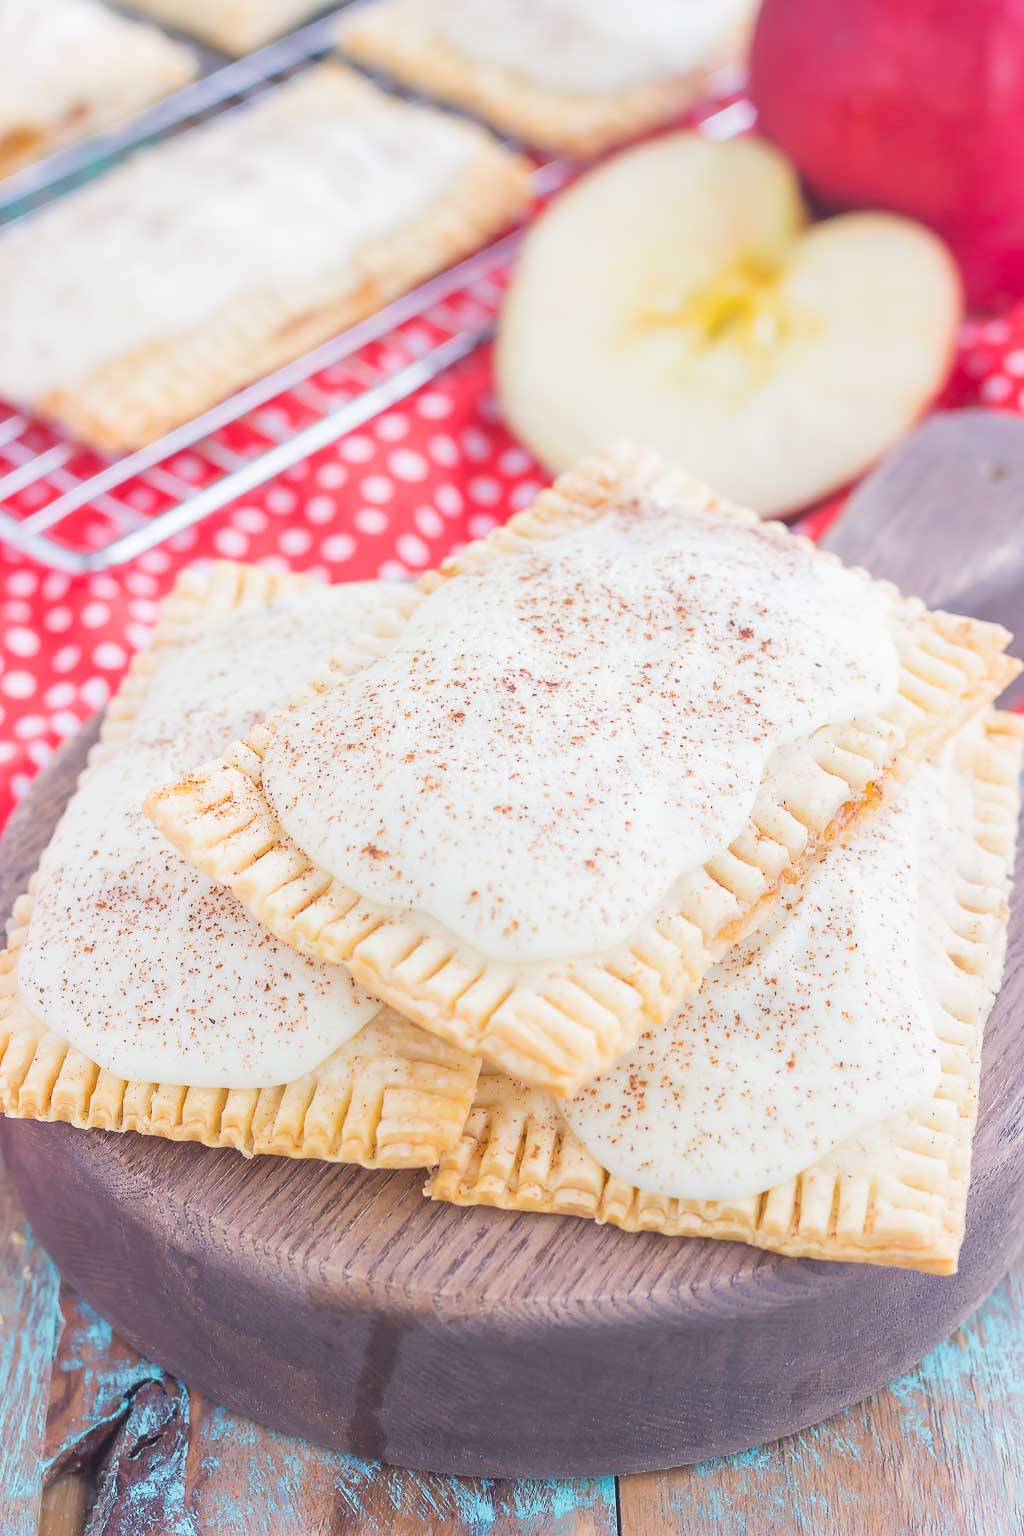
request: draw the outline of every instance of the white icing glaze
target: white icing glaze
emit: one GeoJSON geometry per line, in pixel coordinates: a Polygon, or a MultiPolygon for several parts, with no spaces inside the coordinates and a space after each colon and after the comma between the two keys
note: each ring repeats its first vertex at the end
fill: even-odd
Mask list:
{"type": "Polygon", "coordinates": [[[972,825],[969,787],[949,756],[919,771],[911,786],[816,865],[801,890],[776,906],[760,927],[709,974],[699,995],[666,1024],[649,1031],[629,1055],[562,1107],[567,1121],[593,1156],[614,1175],[653,1193],[696,1200],[744,1197],[786,1181],[842,1146],[837,1166],[848,1172],[863,1156],[880,1123],[929,1099],[939,1078],[937,980],[946,966],[947,911],[958,848],[972,825]]]}
{"type": "Polygon", "coordinates": [[[86,107],[97,110],[106,121],[147,101],[164,77],[169,84],[183,72],[188,53],[154,28],[127,20],[96,0],[0,0],[0,130],[56,122],[67,112],[86,107]]]}
{"type": "Polygon", "coordinates": [[[232,896],[181,859],[138,809],[147,792],[214,754],[293,692],[344,637],[365,624],[387,595],[379,583],[309,590],[269,608],[232,617],[180,651],[165,653],[126,745],[111,761],[91,771],[73,799],[42,862],[34,913],[18,964],[18,986],[27,1005],[52,1029],[107,1069],[127,1078],[202,1086],[248,1088],[282,1084],[309,1072],[356,1032],[380,1007],[341,968],[310,961],[282,944],[252,920],[232,896]]]}
{"type": "Polygon", "coordinates": [[[743,827],[773,752],[821,725],[878,710],[895,695],[899,666],[888,623],[888,600],[857,574],[825,562],[802,545],[702,512],[697,503],[667,507],[651,501],[622,507],[579,534],[487,563],[444,584],[418,607],[390,655],[292,715],[277,733],[264,761],[263,785],[289,835],[318,863],[366,898],[436,919],[490,958],[514,964],[602,952],[629,936],[666,901],[675,882],[729,844],[743,827]]]}
{"type": "Polygon", "coordinates": [[[0,391],[14,399],[32,399],[79,382],[105,362],[168,336],[202,324],[240,296],[307,309],[318,302],[317,282],[326,281],[337,299],[337,277],[351,263],[351,286],[360,284],[359,250],[412,220],[445,190],[478,141],[467,125],[442,113],[360,100],[357,110],[344,111],[316,77],[306,77],[267,99],[146,152],[15,230],[0,243],[0,391]]]}
{"type": "Polygon", "coordinates": [[[536,85],[558,91],[596,94],[653,84],[711,63],[750,7],[750,0],[593,0],[443,0],[436,23],[441,37],[460,52],[484,63],[508,69],[536,85]]]}

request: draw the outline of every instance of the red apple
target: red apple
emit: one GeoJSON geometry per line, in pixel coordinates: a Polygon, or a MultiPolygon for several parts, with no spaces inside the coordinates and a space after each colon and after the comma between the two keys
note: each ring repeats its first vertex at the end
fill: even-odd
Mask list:
{"type": "Polygon", "coordinates": [[[962,267],[969,302],[982,308],[1024,293],[1024,0],[764,0],[751,51],[751,91],[763,133],[778,143],[796,163],[813,192],[830,207],[881,207],[909,214],[930,224],[951,245],[962,267]]]}

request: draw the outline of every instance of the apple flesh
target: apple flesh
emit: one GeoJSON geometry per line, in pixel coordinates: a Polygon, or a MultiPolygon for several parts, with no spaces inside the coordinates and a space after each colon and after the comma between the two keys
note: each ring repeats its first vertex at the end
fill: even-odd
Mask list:
{"type": "Polygon", "coordinates": [[[873,207],[896,210],[927,222],[949,243],[961,266],[969,303],[985,308],[1024,294],[1024,6],[1019,0],[764,0],[753,40],[749,89],[758,111],[759,128],[791,157],[818,198],[829,208],[873,207]]]}
{"type": "Polygon", "coordinates": [[[501,317],[496,362],[500,401],[512,429],[555,472],[625,436],[653,447],[725,496],[769,515],[795,511],[853,479],[899,439],[940,389],[948,369],[961,310],[956,268],[940,241],[920,226],[889,214],[849,214],[808,227],[795,171],[775,149],[753,138],[717,144],[686,131],[666,136],[619,156],[585,176],[559,198],[526,237],[501,317]]]}

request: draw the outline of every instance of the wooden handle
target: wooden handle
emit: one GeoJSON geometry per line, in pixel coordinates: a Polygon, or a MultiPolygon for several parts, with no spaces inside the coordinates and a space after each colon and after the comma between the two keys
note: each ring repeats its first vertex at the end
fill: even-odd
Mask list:
{"type": "MultiPolygon", "coordinates": [[[[1024,638],[1024,419],[985,411],[965,411],[936,415],[923,424],[866,479],[850,499],[841,519],[822,542],[849,563],[863,564],[876,576],[889,578],[906,591],[936,606],[1001,623],[1024,638]]],[[[1001,702],[1010,706],[1024,695],[1024,687],[1018,679],[1001,702]]]]}

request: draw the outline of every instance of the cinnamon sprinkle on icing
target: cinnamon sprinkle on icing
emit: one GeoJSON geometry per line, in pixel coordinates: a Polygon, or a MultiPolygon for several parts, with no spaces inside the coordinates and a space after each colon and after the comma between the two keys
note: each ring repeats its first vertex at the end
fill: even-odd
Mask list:
{"type": "Polygon", "coordinates": [[[313,962],[290,950],[246,914],[233,897],[180,857],[142,814],[141,804],[149,790],[224,746],[294,691],[318,662],[386,601],[378,584],[306,591],[297,599],[229,618],[186,647],[164,653],[134,719],[127,745],[113,759],[88,771],[43,859],[31,924],[19,955],[17,978],[24,1001],[44,1023],[113,1073],[127,1079],[242,1088],[286,1084],[315,1067],[375,1014],[379,1006],[339,967],[313,962]]]}
{"type": "Polygon", "coordinates": [[[692,504],[631,496],[584,532],[471,568],[438,588],[416,610],[387,656],[289,715],[275,730],[262,767],[262,786],[285,830],[315,862],[365,898],[439,922],[490,959],[517,965],[603,951],[628,937],[668,899],[675,881],[727,846],[743,826],[774,753],[820,726],[879,710],[896,692],[898,665],[885,595],[858,573],[827,563],[797,540],[784,542],[692,504]]]}

